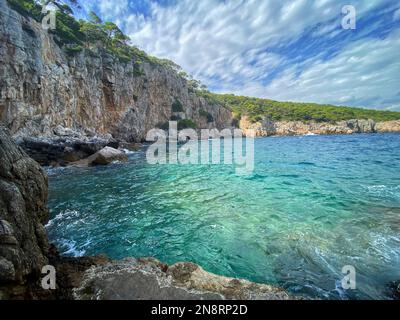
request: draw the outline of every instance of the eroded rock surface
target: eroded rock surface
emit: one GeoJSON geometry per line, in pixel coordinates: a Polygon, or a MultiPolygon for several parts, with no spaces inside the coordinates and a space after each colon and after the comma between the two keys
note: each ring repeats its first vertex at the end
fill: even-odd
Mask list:
{"type": "Polygon", "coordinates": [[[87,270],[83,276],[80,286],[73,290],[74,298],[80,300],[141,300],[145,299],[156,300],[197,300],[201,299],[216,300],[287,300],[293,298],[282,289],[262,284],[256,284],[248,281],[219,276],[206,272],[200,267],[192,263],[180,263],[170,266],[164,264],[153,258],[134,259],[130,258],[121,261],[111,262],[98,266],[94,266],[87,270]]]}
{"type": "Polygon", "coordinates": [[[38,163],[32,159],[19,147],[13,142],[6,129],[0,126],[0,299],[17,294],[11,290],[6,288],[10,286],[17,288],[21,286],[18,290],[18,294],[24,293],[23,286],[27,284],[28,279],[37,277],[42,267],[48,263],[48,255],[50,247],[43,224],[48,220],[47,197],[47,177],[38,163]]]}

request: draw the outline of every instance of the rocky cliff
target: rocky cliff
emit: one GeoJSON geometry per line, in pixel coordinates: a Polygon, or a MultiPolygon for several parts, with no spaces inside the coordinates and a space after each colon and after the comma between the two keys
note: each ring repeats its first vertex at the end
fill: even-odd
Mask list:
{"type": "Polygon", "coordinates": [[[221,106],[208,103],[204,98],[199,97],[190,89],[186,80],[170,67],[143,61],[139,66],[135,60],[125,63],[101,49],[92,48],[71,55],[61,50],[54,40],[53,35],[42,29],[41,24],[30,18],[21,15],[10,8],[5,0],[0,1],[0,121],[7,126],[15,137],[40,136],[52,136],[57,126],[73,129],[84,134],[111,134],[116,138],[127,141],[142,141],[148,131],[169,120],[173,114],[172,105],[178,100],[184,109],[178,116],[185,119],[192,119],[199,128],[224,128],[231,125],[231,112],[221,106]],[[208,112],[212,117],[207,119],[208,112]]]}
{"type": "Polygon", "coordinates": [[[258,137],[271,136],[287,136],[313,134],[327,135],[332,134],[343,134],[366,133],[400,132],[400,120],[383,122],[376,122],[372,120],[359,120],[357,119],[344,121],[340,121],[336,123],[320,122],[281,121],[270,121],[267,119],[257,122],[252,122],[246,117],[242,117],[239,127],[242,129],[245,135],[252,129],[258,137]]]}

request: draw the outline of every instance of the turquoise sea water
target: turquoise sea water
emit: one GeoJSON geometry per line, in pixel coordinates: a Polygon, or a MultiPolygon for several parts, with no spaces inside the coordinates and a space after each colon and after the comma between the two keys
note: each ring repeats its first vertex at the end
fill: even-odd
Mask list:
{"type": "Polygon", "coordinates": [[[185,166],[175,165],[147,165],[144,151],[131,154],[129,164],[114,164],[108,167],[84,169],[67,169],[50,171],[50,198],[51,220],[47,227],[51,239],[65,255],[92,255],[104,253],[114,258],[154,256],[165,262],[190,261],[200,264],[204,269],[217,274],[243,278],[262,283],[276,284],[293,293],[327,299],[389,299],[387,284],[391,281],[400,279],[400,135],[396,134],[374,135],[283,137],[255,139],[255,172],[249,176],[237,176],[233,167],[222,165],[185,166]],[[357,272],[357,290],[346,290],[341,289],[342,269],[346,265],[353,265],[357,272]]]}

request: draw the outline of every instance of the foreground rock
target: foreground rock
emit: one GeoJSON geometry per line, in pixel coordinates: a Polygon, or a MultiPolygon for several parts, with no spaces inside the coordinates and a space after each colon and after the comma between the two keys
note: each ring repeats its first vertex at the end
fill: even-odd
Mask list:
{"type": "Polygon", "coordinates": [[[0,126],[0,298],[6,298],[14,295],[29,296],[28,286],[30,279],[37,279],[42,267],[47,264],[50,247],[43,224],[48,220],[47,197],[47,178],[40,165],[27,156],[21,148],[17,147],[10,137],[6,129],[0,126]]]}
{"type": "Polygon", "coordinates": [[[73,290],[74,298],[80,300],[225,300],[286,300],[293,299],[284,290],[267,285],[252,283],[248,281],[218,276],[207,272],[197,265],[190,263],[180,263],[170,266],[163,264],[154,258],[134,259],[130,258],[120,261],[94,266],[87,270],[83,276],[80,286],[73,290]]]}
{"type": "Polygon", "coordinates": [[[87,158],[72,164],[73,166],[84,167],[100,165],[107,165],[113,163],[111,162],[120,161],[124,161],[122,162],[128,161],[128,157],[124,151],[118,150],[110,147],[106,147],[101,150],[97,152],[93,155],[87,158]]]}

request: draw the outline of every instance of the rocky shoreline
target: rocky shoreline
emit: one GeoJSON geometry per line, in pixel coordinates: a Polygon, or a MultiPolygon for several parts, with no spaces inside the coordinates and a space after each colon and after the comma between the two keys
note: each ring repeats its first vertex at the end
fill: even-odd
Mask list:
{"type": "MultiPolygon", "coordinates": [[[[59,255],[55,247],[49,243],[44,226],[48,220],[47,198],[48,194],[47,177],[41,166],[79,166],[104,165],[114,161],[126,161],[125,149],[137,151],[149,130],[164,126],[170,120],[186,120],[198,128],[219,129],[231,128],[234,120],[231,111],[219,104],[199,96],[182,76],[171,67],[146,61],[139,65],[134,61],[123,63],[102,48],[85,49],[71,56],[61,49],[51,34],[43,30],[40,23],[11,9],[6,1],[0,1],[0,10],[9,18],[0,20],[0,32],[4,40],[0,42],[0,72],[2,76],[0,90],[0,121],[5,127],[0,126],[0,299],[272,299],[294,299],[280,288],[210,274],[192,263],[180,263],[170,267],[152,258],[111,261],[105,257],[64,258],[59,255]],[[41,286],[41,270],[44,265],[53,265],[57,271],[57,290],[43,290],[41,286]]],[[[257,136],[319,134],[341,134],[387,132],[400,132],[400,121],[376,123],[371,120],[352,120],[336,123],[271,122],[265,119],[253,124],[244,116],[239,126],[245,133],[254,128],[257,136]]]]}
{"type": "MultiPolygon", "coordinates": [[[[69,128],[65,128],[59,125],[51,133],[44,136],[22,136],[18,135],[14,136],[14,140],[27,154],[41,165],[48,167],[59,167],[72,166],[85,167],[95,165],[105,165],[115,161],[126,161],[127,157],[126,153],[137,151],[141,148],[142,144],[136,143],[128,142],[114,138],[111,134],[97,134],[85,131],[77,131],[69,128]]],[[[255,137],[283,136],[322,135],[373,133],[377,133],[400,132],[400,121],[380,122],[377,123],[371,120],[355,120],[343,121],[335,124],[325,123],[279,122],[264,121],[255,123],[251,122],[244,116],[239,124],[244,136],[250,135],[250,130],[255,131],[255,137]]]]}
{"type": "Polygon", "coordinates": [[[380,122],[376,122],[372,120],[362,119],[354,119],[335,123],[323,122],[318,123],[316,122],[284,121],[271,121],[266,119],[256,122],[252,122],[246,117],[242,117],[239,127],[245,135],[248,135],[250,130],[254,130],[256,137],[277,136],[291,136],[312,134],[321,135],[349,134],[366,133],[379,133],[400,132],[400,120],[380,122]]]}
{"type": "Polygon", "coordinates": [[[115,139],[111,134],[100,135],[86,132],[81,132],[59,126],[57,126],[50,135],[37,137],[29,136],[18,136],[14,138],[16,142],[27,154],[41,165],[55,167],[73,165],[82,165],[87,166],[94,162],[93,155],[101,153],[102,149],[106,151],[115,150],[113,155],[110,155],[110,161],[99,161],[99,164],[106,164],[115,160],[126,160],[125,152],[136,151],[140,148],[140,144],[136,143],[129,143],[115,139]],[[116,149],[119,153],[114,153],[116,149]]]}
{"type": "MultiPolygon", "coordinates": [[[[138,151],[141,147],[141,143],[134,143],[116,139],[110,134],[97,134],[85,131],[81,132],[69,128],[65,128],[59,125],[51,133],[44,136],[23,136],[17,135],[13,138],[19,146],[23,148],[26,153],[41,165],[53,167],[76,166],[104,165],[116,160],[123,161],[127,161],[126,152],[138,151]],[[100,154],[107,154],[106,159],[100,154]],[[96,161],[99,155],[102,160],[96,161]]],[[[255,131],[255,137],[281,136],[322,135],[348,134],[371,133],[379,133],[400,132],[400,121],[376,122],[372,120],[352,120],[344,121],[334,124],[326,123],[280,122],[275,122],[265,121],[253,123],[249,121],[247,117],[243,117],[240,123],[240,128],[245,136],[250,134],[250,130],[255,131]]]]}

